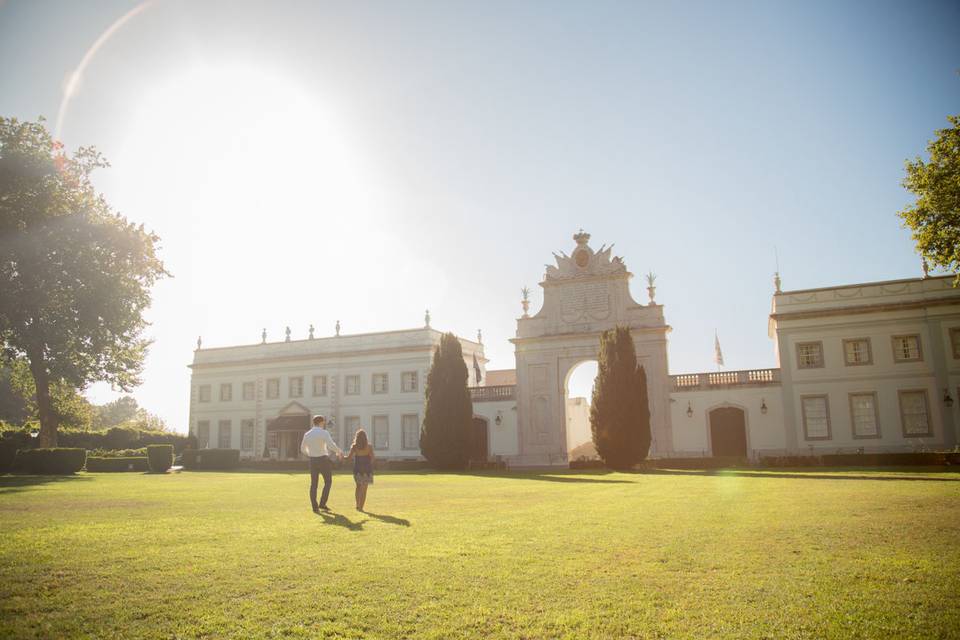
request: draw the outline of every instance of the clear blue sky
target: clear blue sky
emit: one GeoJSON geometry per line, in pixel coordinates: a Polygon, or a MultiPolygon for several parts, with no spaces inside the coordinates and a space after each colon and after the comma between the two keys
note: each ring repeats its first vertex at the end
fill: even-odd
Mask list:
{"type": "MultiPolygon", "coordinates": [[[[953,2],[675,2],[290,2],[262,3],[155,0],[115,31],[92,56],[62,122],[67,146],[96,144],[114,164],[96,182],[119,211],[157,231],[173,278],[157,286],[150,333],[156,340],[137,399],[182,430],[186,423],[189,363],[197,334],[210,346],[257,341],[262,326],[277,340],[288,323],[301,338],[311,322],[325,335],[339,318],[346,333],[418,326],[428,306],[438,327],[472,337],[482,327],[492,367],[510,369],[520,287],[531,284],[538,309],[543,265],[554,251],[569,250],[577,228],[589,230],[596,245],[612,242],[634,274],[633,296],[645,300],[641,273],[658,273],[658,296],[671,326],[670,363],[673,373],[712,369],[713,334],[718,330],[728,369],[773,366],[775,357],[766,334],[776,245],[785,289],[919,276],[919,260],[895,213],[910,199],[900,185],[904,160],[923,153],[926,142],[960,106],[960,4],[953,2]]],[[[66,79],[103,32],[138,2],[0,2],[0,114],[56,121],[66,79]]],[[[98,387],[94,399],[111,397],[98,387]]]]}

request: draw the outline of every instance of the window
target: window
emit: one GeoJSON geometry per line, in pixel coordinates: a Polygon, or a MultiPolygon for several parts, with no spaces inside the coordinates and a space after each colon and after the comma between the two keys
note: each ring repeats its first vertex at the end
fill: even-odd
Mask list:
{"type": "Polygon", "coordinates": [[[355,432],[360,428],[360,416],[347,416],[344,418],[345,430],[345,434],[344,447],[349,449],[353,442],[355,432]]]}
{"type": "Polygon", "coordinates": [[[376,394],[384,394],[388,392],[388,374],[384,373],[376,373],[372,375],[372,392],[376,394]]]}
{"type": "Polygon", "coordinates": [[[327,396],[327,375],[317,375],[313,377],[313,396],[327,396]]]}
{"type": "Polygon", "coordinates": [[[274,432],[268,432],[267,437],[267,443],[268,449],[275,450],[279,448],[279,436],[278,432],[272,431],[274,432]]]}
{"type": "Polygon", "coordinates": [[[220,401],[232,401],[232,384],[230,383],[220,384],[220,401]]]}
{"type": "Polygon", "coordinates": [[[227,449],[231,448],[232,440],[232,424],[230,420],[220,420],[218,424],[218,447],[222,449],[227,449]]]}
{"type": "Polygon", "coordinates": [[[415,414],[402,415],[402,448],[406,450],[419,450],[419,431],[420,429],[419,416],[415,414]]]}
{"type": "Polygon", "coordinates": [[[402,372],[402,383],[401,387],[403,392],[414,392],[418,391],[418,372],[415,371],[402,372]]]}
{"type": "Polygon", "coordinates": [[[200,385],[198,388],[198,401],[206,403],[211,401],[211,385],[200,385]]]}
{"type": "Polygon", "coordinates": [[[360,375],[350,375],[345,377],[345,395],[360,395],[360,375]]]}
{"type": "Polygon", "coordinates": [[[828,403],[827,395],[818,396],[801,396],[801,405],[805,437],[806,440],[827,440],[831,438],[828,403]]]}
{"type": "Polygon", "coordinates": [[[868,338],[859,338],[855,339],[847,339],[843,340],[845,364],[848,366],[865,365],[872,364],[872,355],[870,341],[868,338]]]}
{"type": "Polygon", "coordinates": [[[929,411],[926,390],[913,390],[911,391],[899,391],[901,419],[904,437],[912,437],[933,436],[929,419],[929,411]]]}
{"type": "Polygon", "coordinates": [[[854,438],[876,438],[880,437],[878,426],[877,402],[875,393],[856,393],[849,396],[851,413],[852,430],[854,438]]]}
{"type": "Polygon", "coordinates": [[[919,335],[907,335],[903,336],[893,336],[893,343],[894,360],[897,362],[903,362],[918,361],[922,360],[922,355],[919,335]]]}
{"type": "Polygon", "coordinates": [[[294,377],[289,378],[289,385],[288,387],[289,397],[294,398],[294,397],[298,398],[303,396],[303,388],[304,380],[302,376],[294,377]]]}
{"type": "Polygon", "coordinates": [[[953,359],[960,359],[960,328],[951,328],[949,333],[952,353],[953,359]]]}
{"type": "Polygon", "coordinates": [[[197,444],[198,449],[204,449],[209,447],[210,435],[210,421],[197,421],[196,435],[198,443],[197,444]]]}
{"type": "Polygon", "coordinates": [[[244,382],[242,388],[242,394],[243,400],[248,401],[255,399],[255,382],[244,382]]]}
{"type": "Polygon", "coordinates": [[[280,382],[279,378],[271,378],[266,381],[266,395],[268,399],[275,399],[279,397],[279,390],[280,382]]]}
{"type": "Polygon", "coordinates": [[[375,449],[389,449],[389,418],[385,415],[373,416],[373,443],[375,449]]]}
{"type": "Polygon", "coordinates": [[[254,419],[246,419],[241,421],[241,448],[245,451],[252,451],[254,447],[254,419]]]}
{"type": "Polygon", "coordinates": [[[822,342],[805,342],[797,344],[797,356],[798,368],[802,369],[815,368],[820,368],[824,367],[823,356],[822,342]]]}

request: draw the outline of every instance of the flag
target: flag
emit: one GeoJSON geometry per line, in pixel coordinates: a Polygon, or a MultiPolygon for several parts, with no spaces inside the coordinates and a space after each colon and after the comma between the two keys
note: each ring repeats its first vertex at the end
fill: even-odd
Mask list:
{"type": "Polygon", "coordinates": [[[475,354],[473,354],[473,366],[475,374],[476,380],[476,384],[480,386],[481,380],[481,370],[475,354]]]}
{"type": "Polygon", "coordinates": [[[715,330],[715,349],[714,360],[718,367],[724,365],[723,355],[717,334],[715,330]]]}

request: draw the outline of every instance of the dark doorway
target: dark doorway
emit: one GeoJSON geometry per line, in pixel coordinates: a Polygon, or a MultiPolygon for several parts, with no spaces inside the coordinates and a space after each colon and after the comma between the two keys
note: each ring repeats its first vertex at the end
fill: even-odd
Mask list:
{"type": "Polygon", "coordinates": [[[745,426],[745,415],[743,410],[735,407],[724,407],[710,411],[709,418],[712,453],[713,457],[747,457],[747,444],[745,426]]]}
{"type": "Polygon", "coordinates": [[[488,421],[483,418],[474,417],[471,424],[470,441],[470,461],[487,461],[488,457],[488,421]]]}

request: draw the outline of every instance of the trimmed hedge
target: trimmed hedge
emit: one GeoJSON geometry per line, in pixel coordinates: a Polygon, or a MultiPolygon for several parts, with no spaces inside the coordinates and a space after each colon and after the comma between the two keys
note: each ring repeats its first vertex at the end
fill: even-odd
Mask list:
{"type": "Polygon", "coordinates": [[[88,457],[86,460],[86,470],[89,472],[143,472],[149,470],[148,457],[88,457]]]}
{"type": "Polygon", "coordinates": [[[79,448],[59,448],[41,449],[18,450],[14,463],[14,469],[25,473],[41,475],[69,475],[82,470],[86,461],[86,450],[79,448]]]}
{"type": "Polygon", "coordinates": [[[808,467],[815,466],[838,467],[917,466],[937,466],[953,464],[957,464],[960,460],[957,453],[951,452],[906,452],[902,453],[870,453],[832,454],[797,456],[772,456],[760,458],[760,466],[767,467],[808,467]]]}
{"type": "Polygon", "coordinates": [[[102,449],[88,450],[88,457],[107,458],[118,458],[141,457],[147,456],[147,451],[146,446],[142,448],[134,449],[118,449],[114,450],[106,449],[102,449]]]}
{"type": "Polygon", "coordinates": [[[163,444],[158,444],[154,445],[149,445],[146,450],[150,471],[156,473],[164,473],[173,465],[174,449],[173,445],[163,444]]]}
{"type": "Polygon", "coordinates": [[[240,450],[236,449],[203,449],[199,450],[189,449],[184,451],[182,455],[183,465],[186,469],[193,470],[224,470],[233,469],[239,466],[240,458],[240,450]]]}
{"type": "MultiPolygon", "coordinates": [[[[81,448],[89,450],[109,450],[140,449],[152,444],[172,444],[176,453],[191,448],[196,448],[196,438],[192,435],[158,431],[144,430],[127,427],[117,427],[104,431],[93,431],[70,428],[58,428],[58,445],[62,447],[81,448]]],[[[29,449],[36,446],[36,439],[31,437],[31,432],[36,428],[36,424],[15,428],[0,422],[0,428],[4,439],[11,438],[16,441],[20,449],[29,449]]]]}
{"type": "Polygon", "coordinates": [[[946,454],[942,452],[918,452],[914,453],[887,453],[865,454],[826,454],[821,456],[822,464],[826,466],[913,466],[946,465],[947,461],[946,454]]]}

